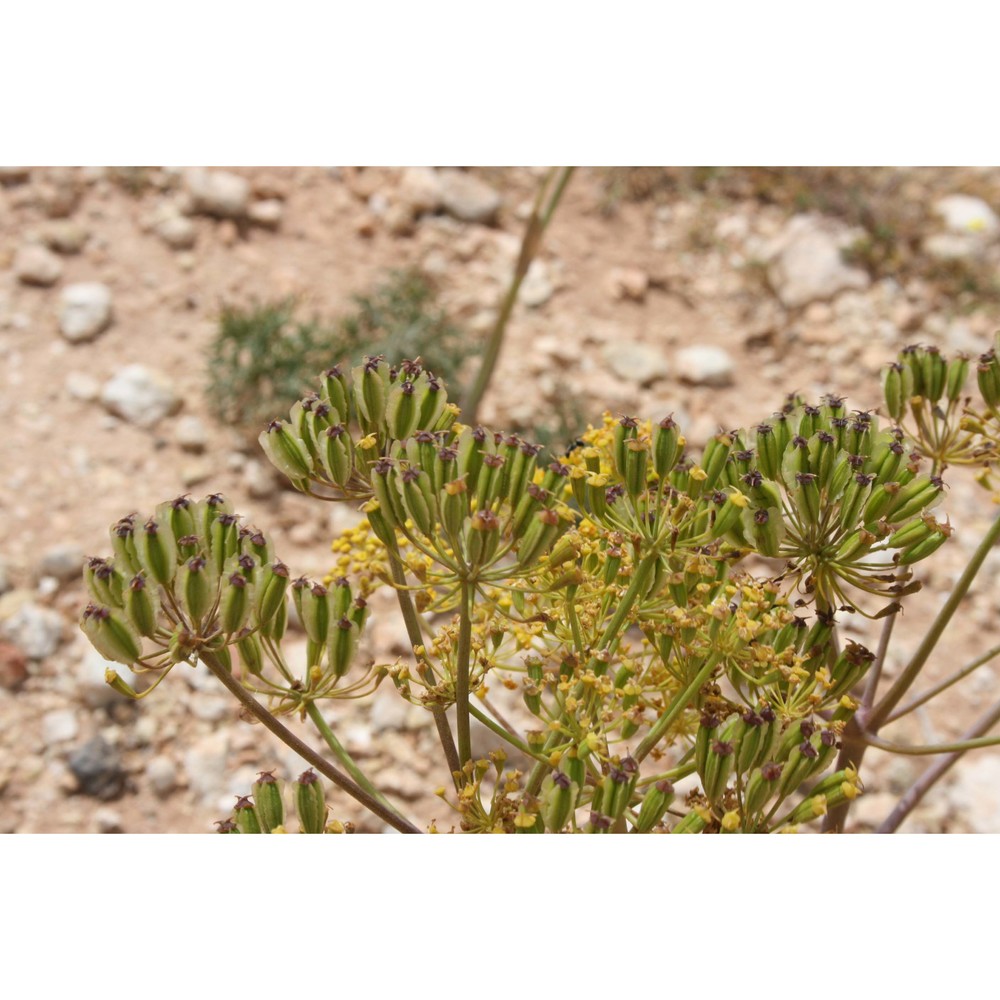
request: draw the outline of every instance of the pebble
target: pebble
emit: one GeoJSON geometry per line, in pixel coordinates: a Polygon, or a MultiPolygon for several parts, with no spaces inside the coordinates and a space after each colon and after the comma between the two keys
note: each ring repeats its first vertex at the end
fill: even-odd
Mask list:
{"type": "Polygon", "coordinates": [[[225,732],[216,732],[202,738],[187,750],[184,755],[184,769],[190,788],[202,803],[208,804],[215,801],[221,789],[225,788],[229,742],[229,735],[225,732]]]}
{"type": "Polygon", "coordinates": [[[728,352],[720,347],[708,345],[699,345],[681,349],[677,352],[676,359],[677,376],[690,384],[717,387],[723,387],[731,384],[733,379],[734,361],[728,352]]]}
{"type": "Polygon", "coordinates": [[[611,297],[615,300],[621,300],[626,299],[638,302],[644,301],[649,287],[649,275],[636,268],[629,268],[615,267],[608,272],[607,285],[611,297]]]}
{"type": "Polygon", "coordinates": [[[487,224],[494,221],[502,202],[500,194],[488,184],[469,174],[455,169],[442,169],[438,174],[441,190],[441,204],[448,213],[459,220],[487,224]]]}
{"type": "Polygon", "coordinates": [[[800,215],[790,219],[784,230],[769,250],[768,278],[783,305],[789,308],[802,307],[815,300],[829,299],[845,289],[866,289],[870,283],[869,275],[859,268],[847,266],[840,252],[849,246],[855,238],[854,232],[837,222],[810,215],[800,215]]]}
{"type": "Polygon", "coordinates": [[[183,466],[180,473],[182,483],[185,488],[193,487],[205,482],[212,476],[216,469],[215,464],[207,459],[200,459],[183,466]]]}
{"type": "Polygon", "coordinates": [[[71,397],[83,402],[92,402],[99,398],[100,392],[100,384],[93,376],[77,371],[72,371],[67,374],[64,383],[67,391],[71,397]]]}
{"type": "Polygon", "coordinates": [[[415,218],[414,213],[410,206],[400,202],[393,202],[387,209],[382,220],[390,233],[396,236],[411,236],[415,231],[415,218]]]}
{"type": "Polygon", "coordinates": [[[1000,232],[1000,220],[990,206],[980,198],[962,194],[953,194],[938,200],[933,207],[936,214],[941,217],[948,231],[957,234],[965,234],[977,236],[987,240],[995,238],[1000,232]]]}
{"type": "Polygon", "coordinates": [[[80,579],[82,572],[85,555],[81,546],[71,543],[64,543],[48,549],[44,554],[39,565],[40,571],[43,575],[53,577],[62,582],[80,579]]]}
{"type": "Polygon", "coordinates": [[[19,248],[15,256],[13,264],[14,275],[22,284],[43,287],[52,286],[63,274],[63,264],[58,256],[42,244],[26,244],[19,248]]]}
{"type": "Polygon", "coordinates": [[[537,308],[546,303],[554,293],[554,287],[550,278],[548,268],[544,261],[536,259],[532,262],[519,290],[519,298],[528,308],[537,308]]]}
{"type": "Polygon", "coordinates": [[[194,222],[178,212],[167,213],[154,224],[154,233],[170,248],[176,250],[189,250],[195,246],[197,239],[197,230],[194,222]]]}
{"type": "Polygon", "coordinates": [[[250,185],[244,178],[227,171],[208,170],[201,168],[192,168],[184,173],[184,184],[192,200],[192,207],[194,212],[222,218],[240,218],[246,214],[250,195],[250,185]]]}
{"type": "Polygon", "coordinates": [[[0,627],[3,636],[18,646],[29,659],[40,660],[55,653],[62,640],[64,623],[61,615],[53,609],[41,606],[29,601],[21,605],[0,627]]]}
{"type": "Polygon", "coordinates": [[[242,477],[244,486],[252,499],[266,499],[272,497],[280,486],[276,471],[270,464],[261,462],[256,459],[248,459],[245,464],[242,477]]]}
{"type": "Polygon", "coordinates": [[[207,444],[207,432],[203,421],[195,415],[186,415],[179,418],[174,425],[174,436],[178,444],[183,450],[195,453],[200,453],[204,451],[207,444]]]}
{"type": "Polygon", "coordinates": [[[119,752],[101,736],[97,735],[71,754],[68,760],[69,767],[77,781],[79,791],[83,794],[107,801],[115,799],[123,793],[125,786],[125,774],[119,752]]]}
{"type": "Polygon", "coordinates": [[[81,701],[89,707],[97,709],[110,707],[117,704],[125,703],[125,697],[117,692],[106,683],[105,674],[108,669],[114,670],[134,689],[141,690],[145,685],[141,678],[122,664],[107,660],[90,644],[86,643],[74,671],[77,683],[76,691],[81,701]]]}
{"type": "Polygon", "coordinates": [[[623,341],[607,343],[603,349],[604,358],[610,369],[618,378],[645,386],[665,377],[669,374],[670,369],[663,351],[649,344],[623,341]]]}
{"type": "Polygon", "coordinates": [[[370,700],[370,712],[369,719],[372,729],[376,732],[383,732],[388,730],[405,728],[410,706],[401,696],[392,685],[381,685],[370,700]]]}
{"type": "Polygon", "coordinates": [[[400,201],[411,210],[413,215],[433,213],[441,209],[443,202],[443,190],[440,177],[434,169],[429,167],[407,167],[402,172],[396,194],[400,201]]]}
{"type": "Polygon", "coordinates": [[[98,282],[84,282],[68,285],[62,290],[59,323],[61,333],[68,341],[75,342],[91,340],[107,328],[112,320],[112,297],[110,288],[106,285],[98,282]]]}
{"type": "Polygon", "coordinates": [[[247,212],[247,217],[250,222],[262,228],[277,230],[281,225],[284,213],[284,203],[278,199],[266,199],[252,203],[247,212]]]}
{"type": "Polygon", "coordinates": [[[141,427],[149,428],[154,426],[161,420],[181,407],[181,400],[165,377],[138,364],[133,364],[119,370],[101,389],[101,403],[111,413],[141,427]]]}
{"type": "Polygon", "coordinates": [[[922,240],[922,249],[925,254],[939,260],[953,260],[974,258],[981,254],[984,246],[983,241],[975,236],[968,234],[944,233],[936,233],[922,240]]]}
{"type": "Polygon", "coordinates": [[[71,255],[79,253],[83,248],[89,238],[89,230],[73,220],[50,220],[43,225],[39,231],[41,241],[52,250],[64,254],[71,255]]]}
{"type": "Polygon", "coordinates": [[[69,709],[51,711],[45,714],[42,719],[42,734],[46,746],[75,739],[79,732],[79,722],[75,713],[69,709]]]}
{"type": "Polygon", "coordinates": [[[27,659],[24,653],[18,646],[6,641],[0,641],[0,687],[12,691],[17,690],[24,682],[28,676],[27,659]]]}
{"type": "Polygon", "coordinates": [[[107,807],[98,808],[94,813],[94,820],[98,832],[102,834],[117,834],[123,832],[123,818],[119,812],[107,807]]]}
{"type": "Polygon", "coordinates": [[[178,783],[177,765],[169,756],[160,755],[150,760],[145,769],[145,774],[150,786],[158,797],[165,798],[171,794],[177,787],[178,783]]]}
{"type": "Polygon", "coordinates": [[[995,833],[1000,829],[1000,756],[994,753],[984,753],[980,751],[978,756],[970,756],[962,760],[956,768],[954,781],[948,792],[948,799],[955,812],[961,817],[972,832],[995,833]]]}

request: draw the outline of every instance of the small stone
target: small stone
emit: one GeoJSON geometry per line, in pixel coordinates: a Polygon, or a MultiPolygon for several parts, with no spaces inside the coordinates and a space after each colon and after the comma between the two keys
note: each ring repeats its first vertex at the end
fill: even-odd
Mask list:
{"type": "Polygon", "coordinates": [[[178,212],[172,212],[163,216],[154,226],[155,233],[170,248],[176,250],[189,250],[194,247],[197,239],[197,229],[194,222],[178,212]]]}
{"type": "Polygon", "coordinates": [[[845,263],[842,254],[856,239],[858,234],[838,222],[811,215],[800,215],[792,218],[770,249],[771,260],[767,272],[770,282],[782,303],[789,308],[798,308],[816,300],[829,299],[846,289],[866,289],[870,283],[868,273],[845,263]]]}
{"type": "Polygon", "coordinates": [[[71,255],[79,253],[83,248],[89,237],[89,230],[72,220],[51,220],[44,224],[39,233],[42,242],[52,250],[64,254],[71,255]]]}
{"type": "Polygon", "coordinates": [[[247,217],[250,222],[262,228],[277,230],[281,225],[284,213],[284,203],[277,199],[265,199],[251,204],[247,213],[247,217]]]}
{"type": "Polygon", "coordinates": [[[68,766],[77,780],[79,792],[108,802],[118,797],[125,791],[125,775],[119,752],[101,736],[97,735],[69,756],[68,766]]]}
{"type": "Polygon", "coordinates": [[[81,547],[71,543],[64,543],[48,549],[42,557],[39,568],[42,575],[54,577],[61,582],[78,579],[82,576],[85,555],[81,547]]]}
{"type": "Polygon", "coordinates": [[[85,402],[92,402],[99,398],[100,392],[100,384],[93,376],[77,371],[72,371],[67,374],[64,384],[69,395],[75,399],[85,402]]]}
{"type": "Polygon", "coordinates": [[[727,351],[720,347],[707,345],[701,345],[681,349],[676,356],[677,375],[683,380],[692,384],[721,387],[731,384],[734,368],[734,361],[727,351]]]}
{"type": "Polygon", "coordinates": [[[995,754],[983,754],[965,758],[956,769],[954,782],[948,793],[948,799],[953,809],[964,821],[972,832],[994,833],[1000,829],[1000,757],[995,754]]]}
{"type": "Polygon", "coordinates": [[[436,212],[442,207],[443,194],[441,181],[436,171],[429,167],[408,167],[403,170],[397,192],[398,199],[411,210],[412,216],[436,212]]]}
{"type": "Polygon", "coordinates": [[[548,268],[544,261],[536,259],[532,262],[520,288],[519,295],[520,301],[530,308],[538,308],[549,300],[554,292],[554,288],[549,275],[548,268]]]}
{"type": "Polygon", "coordinates": [[[427,784],[409,768],[402,766],[391,766],[383,770],[378,771],[374,779],[378,787],[387,793],[398,796],[407,800],[415,800],[420,798],[428,792],[427,784]]]}
{"type": "Polygon", "coordinates": [[[638,302],[644,301],[649,287],[649,275],[636,268],[629,268],[615,267],[609,271],[607,285],[612,298],[616,300],[627,299],[638,302]]]}
{"type": "Polygon", "coordinates": [[[272,497],[279,487],[279,481],[274,467],[254,459],[247,460],[243,469],[243,483],[249,495],[255,499],[266,499],[272,497]]]}
{"type": "Polygon", "coordinates": [[[40,660],[55,653],[62,640],[64,625],[62,615],[50,608],[40,606],[28,601],[20,606],[0,627],[3,636],[18,646],[29,659],[40,660]]]}
{"type": "Polygon", "coordinates": [[[192,712],[197,718],[210,722],[220,722],[230,714],[231,701],[227,698],[208,695],[196,697],[192,701],[192,712]]]}
{"type": "Polygon", "coordinates": [[[376,691],[370,702],[370,713],[369,718],[371,726],[375,732],[383,732],[388,730],[405,728],[409,708],[409,704],[392,685],[382,685],[376,691]]]}
{"type": "Polygon", "coordinates": [[[98,832],[102,834],[117,834],[123,832],[123,820],[121,814],[115,810],[106,807],[97,809],[94,813],[94,820],[98,832]]]}
{"type": "Polygon", "coordinates": [[[414,213],[411,207],[399,202],[393,202],[386,210],[383,221],[391,234],[397,236],[411,236],[415,230],[415,220],[414,213]]]}
{"type": "Polygon", "coordinates": [[[934,204],[934,212],[941,217],[947,229],[952,233],[977,236],[987,240],[995,238],[1000,232],[1000,221],[994,211],[986,202],[979,198],[962,194],[954,194],[941,199],[934,204]]]}
{"type": "Polygon", "coordinates": [[[109,326],[112,316],[112,296],[109,287],[99,282],[84,282],[68,285],[62,290],[59,323],[61,333],[68,341],[75,342],[86,341],[94,338],[109,326]]]}
{"type": "Polygon", "coordinates": [[[607,343],[603,350],[604,357],[611,370],[618,378],[637,383],[643,387],[667,376],[670,369],[662,350],[644,343],[623,341],[607,343]]]}
{"type": "Polygon", "coordinates": [[[938,233],[925,238],[922,243],[922,249],[927,255],[939,260],[954,260],[975,258],[982,253],[984,245],[982,240],[970,234],[938,233]]]}
{"type": "Polygon", "coordinates": [[[502,201],[498,192],[484,182],[469,174],[455,169],[445,169],[438,172],[441,189],[441,201],[444,208],[448,213],[459,220],[487,224],[494,221],[502,201]]]}
{"type": "Polygon", "coordinates": [[[226,171],[207,170],[202,168],[194,168],[185,172],[184,179],[185,186],[191,197],[194,212],[222,218],[239,218],[246,215],[250,193],[250,185],[244,178],[226,171]]]}
{"type": "Polygon", "coordinates": [[[111,413],[141,427],[148,428],[155,426],[160,420],[176,411],[181,405],[181,401],[170,383],[162,376],[147,369],[143,365],[133,364],[119,370],[103,387],[101,393],[101,404],[111,413]]]}
{"type": "Polygon", "coordinates": [[[848,827],[859,826],[869,829],[875,829],[885,821],[898,803],[898,795],[891,792],[869,792],[859,796],[853,803],[848,818],[848,827]]]}
{"type": "Polygon", "coordinates": [[[207,804],[215,801],[221,790],[225,789],[229,743],[229,735],[225,732],[216,732],[200,740],[184,753],[184,767],[189,786],[201,802],[207,804]]]}
{"type": "Polygon", "coordinates": [[[27,659],[24,653],[18,646],[6,641],[0,641],[0,687],[10,691],[17,690],[24,682],[28,676],[27,659]]]}
{"type": "Polygon", "coordinates": [[[174,433],[176,441],[183,450],[195,453],[200,453],[204,451],[207,444],[207,433],[204,424],[200,418],[194,415],[187,415],[179,418],[174,425],[174,433]]]}
{"type": "Polygon", "coordinates": [[[13,262],[13,270],[16,277],[22,284],[44,287],[52,286],[63,274],[63,265],[59,257],[42,244],[27,244],[18,249],[13,262]]]}
{"type": "Polygon", "coordinates": [[[178,782],[177,766],[172,759],[164,755],[160,755],[150,760],[145,770],[145,775],[151,787],[156,795],[161,798],[166,798],[177,788],[178,782]]]}
{"type": "Polygon", "coordinates": [[[181,470],[181,481],[186,488],[194,487],[208,480],[215,471],[215,465],[207,459],[200,459],[183,466],[181,470]]]}
{"type": "Polygon", "coordinates": [[[79,722],[74,712],[70,710],[55,710],[45,714],[42,719],[42,734],[46,746],[75,739],[79,732],[79,722]]]}

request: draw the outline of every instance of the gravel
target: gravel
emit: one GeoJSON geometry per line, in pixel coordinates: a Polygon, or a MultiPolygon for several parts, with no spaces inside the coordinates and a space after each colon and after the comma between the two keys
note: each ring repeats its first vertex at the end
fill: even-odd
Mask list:
{"type": "Polygon", "coordinates": [[[73,343],[91,340],[104,331],[110,325],[112,317],[112,294],[107,285],[97,282],[85,282],[68,285],[62,291],[59,318],[60,333],[68,340],[73,343]]]}
{"type": "Polygon", "coordinates": [[[181,400],[166,377],[134,363],[118,371],[103,387],[101,393],[101,403],[111,413],[141,427],[150,428],[181,407],[181,400]]]}

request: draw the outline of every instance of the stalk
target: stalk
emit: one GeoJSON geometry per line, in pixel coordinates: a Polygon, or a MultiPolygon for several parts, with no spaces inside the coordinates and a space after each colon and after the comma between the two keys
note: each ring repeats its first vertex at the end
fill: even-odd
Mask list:
{"type": "Polygon", "coordinates": [[[471,737],[469,693],[471,648],[471,599],[473,588],[467,579],[462,578],[459,633],[457,655],[456,694],[459,770],[471,760],[471,737]]]}

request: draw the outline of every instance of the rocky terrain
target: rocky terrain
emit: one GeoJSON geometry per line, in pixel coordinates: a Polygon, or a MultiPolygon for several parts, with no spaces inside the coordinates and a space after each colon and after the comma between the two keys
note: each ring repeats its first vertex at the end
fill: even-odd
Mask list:
{"type": "MultiPolygon", "coordinates": [[[[78,631],[83,556],[106,554],[108,524],[183,492],[224,492],[254,523],[273,531],[277,549],[296,574],[322,575],[331,564],[329,542],[355,515],[284,491],[243,434],[213,422],[205,399],[206,357],[222,308],[296,295],[305,311],[333,317],[389,270],[416,265],[436,283],[440,304],[476,338],[485,338],[506,285],[541,173],[538,169],[369,168],[221,169],[0,167],[0,775],[0,830],[7,832],[207,832],[266,766],[292,777],[304,767],[265,733],[240,721],[232,700],[204,673],[180,668],[148,700],[130,705],[103,684],[105,664],[78,631]]],[[[567,394],[595,422],[604,409],[659,418],[672,412],[692,441],[769,416],[789,393],[842,392],[857,409],[879,405],[881,368],[908,342],[981,354],[1000,322],[1000,170],[894,170],[849,178],[866,214],[823,192],[844,178],[809,178],[811,197],[784,196],[781,177],[766,192],[734,170],[709,183],[695,176],[578,170],[524,284],[482,419],[495,426],[531,427],[567,394]],[[885,241],[880,212],[899,226],[896,243],[885,241]]],[[[430,793],[441,781],[430,719],[386,689],[362,709],[337,702],[329,715],[342,739],[381,786],[424,822],[451,823],[446,807],[430,793]]],[[[986,749],[965,758],[902,828],[906,831],[1000,831],[1000,752],[986,749]]],[[[907,608],[887,670],[896,670],[992,515],[989,497],[956,471],[947,506],[957,534],[926,569],[927,588],[907,608]]],[[[996,642],[1000,559],[990,559],[928,676],[939,676],[996,642]]],[[[899,741],[923,742],[955,735],[997,695],[998,674],[988,665],[928,711],[914,713],[890,732],[899,741]]],[[[866,829],[883,818],[923,764],[872,752],[853,828],[866,829]]],[[[386,594],[372,622],[372,655],[395,658],[407,648],[386,594]]],[[[349,802],[330,797],[336,815],[377,831],[349,802]]],[[[873,643],[866,622],[852,633],[873,643]]]]}

